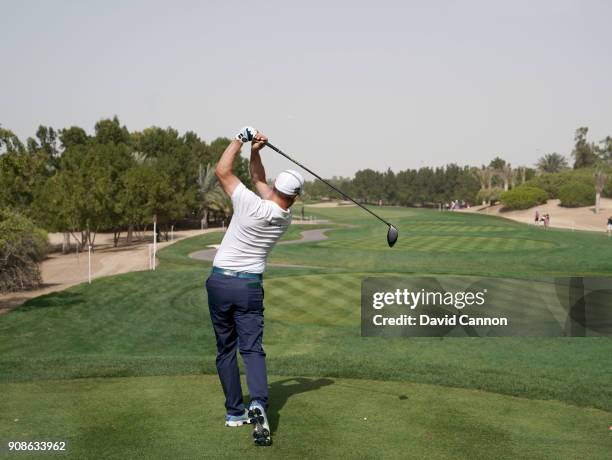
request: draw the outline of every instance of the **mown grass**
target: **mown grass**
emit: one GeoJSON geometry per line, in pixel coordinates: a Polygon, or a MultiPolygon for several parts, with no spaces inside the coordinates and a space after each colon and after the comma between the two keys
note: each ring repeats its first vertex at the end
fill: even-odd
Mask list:
{"type": "Polygon", "coordinates": [[[253,447],[249,427],[230,429],[223,427],[221,412],[223,397],[216,375],[39,381],[2,384],[3,411],[0,415],[0,426],[5,439],[67,440],[67,454],[61,458],[238,458],[389,458],[575,458],[577,453],[588,459],[606,458],[612,446],[607,431],[609,413],[594,409],[580,408],[553,401],[532,401],[490,393],[405,382],[385,382],[362,379],[275,377],[270,378],[270,423],[275,434],[273,447],[265,449],[253,447]]]}
{"type": "MultiPolygon", "coordinates": [[[[338,384],[328,398],[324,390],[309,392],[303,406],[288,407],[278,428],[279,442],[305,455],[336,454],[345,448],[377,456],[370,444],[395,443],[387,452],[392,457],[407,445],[426,456],[449,456],[453,446],[460,446],[457,457],[478,455],[469,446],[476,442],[485,443],[495,457],[570,454],[570,440],[588,439],[595,457],[601,452],[600,433],[586,438],[580,426],[597,429],[612,409],[612,390],[610,386],[612,342],[609,338],[457,338],[384,339],[360,337],[359,310],[359,285],[364,276],[375,274],[462,274],[524,278],[543,276],[612,275],[611,242],[605,235],[531,228],[498,218],[431,211],[396,209],[377,209],[400,228],[400,239],[393,250],[386,247],[384,226],[353,208],[309,210],[338,224],[352,224],[358,227],[333,226],[327,241],[276,247],[269,262],[310,265],[324,268],[269,268],[266,273],[266,329],[264,338],[270,374],[342,381],[355,378],[369,380],[361,397],[338,384]],[[363,404],[367,413],[386,413],[393,404],[377,399],[376,388],[405,387],[420,395],[431,383],[445,402],[439,406],[438,396],[425,398],[408,417],[420,420],[410,429],[401,424],[389,431],[382,421],[369,426],[370,442],[360,430],[348,435],[343,423],[353,404],[363,404]],[[310,416],[321,425],[319,447],[309,448],[310,443],[299,430],[311,425],[310,416]],[[341,415],[332,428],[326,425],[337,409],[341,415]],[[514,414],[506,430],[502,427],[503,414],[514,414]],[[297,423],[282,433],[285,420],[297,423]],[[453,402],[455,398],[468,406],[461,409],[453,402]],[[443,447],[431,451],[434,440],[443,447]],[[561,402],[565,416],[555,409],[561,402]],[[533,400],[526,403],[512,395],[533,400]]],[[[43,409],[51,396],[43,391],[39,404],[28,402],[27,390],[36,386],[66,393],[65,398],[87,398],[94,413],[109,411],[97,424],[104,428],[96,439],[93,429],[84,435],[69,411],[54,422],[59,428],[68,422],[77,441],[96,447],[109,438],[118,442],[117,454],[130,451],[129,440],[136,436],[138,453],[148,451],[139,434],[108,428],[113,420],[153,423],[152,433],[169,428],[172,451],[181,453],[179,427],[187,420],[155,412],[153,395],[143,410],[137,396],[140,382],[163,382],[167,398],[173,386],[189,383],[192,393],[199,384],[189,378],[95,380],[100,393],[58,379],[214,374],[214,340],[203,287],[211,263],[188,259],[188,254],[219,242],[223,235],[212,233],[179,242],[161,251],[158,271],[133,273],[103,279],[28,301],[24,306],[0,318],[0,380],[3,404],[15,399],[40,433],[44,431],[33,411],[43,409]],[[100,401],[116,380],[134,394],[115,401],[123,411],[101,407],[100,401]],[[153,415],[161,420],[148,422],[153,415]]],[[[213,396],[204,405],[213,422],[200,412],[198,422],[211,453],[234,435],[217,428],[222,405],[215,377],[192,377],[210,380],[210,385],[197,388],[213,396]]],[[[305,228],[294,226],[286,238],[294,238],[305,228]]],[[[192,441],[190,449],[203,448],[199,441],[192,441]]],[[[1,429],[13,426],[7,418],[1,429]]]]}

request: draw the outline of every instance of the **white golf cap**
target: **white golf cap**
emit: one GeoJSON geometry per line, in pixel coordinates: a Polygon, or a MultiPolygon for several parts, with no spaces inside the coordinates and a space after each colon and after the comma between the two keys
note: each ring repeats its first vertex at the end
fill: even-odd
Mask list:
{"type": "Polygon", "coordinates": [[[278,175],[275,181],[274,186],[278,191],[284,194],[289,195],[296,195],[301,193],[304,185],[304,179],[300,173],[294,170],[289,169],[282,172],[278,175]]]}

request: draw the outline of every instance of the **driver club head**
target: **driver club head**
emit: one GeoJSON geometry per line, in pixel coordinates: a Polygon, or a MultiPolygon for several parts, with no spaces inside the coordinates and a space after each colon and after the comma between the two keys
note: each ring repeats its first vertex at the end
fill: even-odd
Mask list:
{"type": "Polygon", "coordinates": [[[398,231],[393,225],[389,225],[387,236],[387,240],[389,247],[393,247],[396,242],[397,241],[399,232],[398,231]]]}

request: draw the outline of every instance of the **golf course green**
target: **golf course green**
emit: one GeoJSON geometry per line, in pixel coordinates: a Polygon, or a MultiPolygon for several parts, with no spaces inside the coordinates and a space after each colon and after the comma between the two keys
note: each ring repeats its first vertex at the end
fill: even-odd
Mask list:
{"type": "Polygon", "coordinates": [[[270,266],[265,275],[265,345],[270,375],[270,415],[274,444],[269,448],[254,447],[248,427],[232,429],[223,427],[223,396],[215,371],[215,343],[203,285],[212,264],[188,256],[221,241],[222,233],[211,233],[181,241],[159,252],[160,265],[155,272],[136,272],[102,279],[31,300],[0,319],[0,434],[6,440],[68,440],[67,458],[235,458],[243,455],[282,458],[577,458],[608,458],[612,449],[612,340],[608,338],[361,338],[360,333],[360,284],[365,277],[386,274],[418,275],[429,274],[471,275],[523,279],[542,276],[612,276],[612,239],[603,234],[542,229],[483,215],[396,208],[375,209],[400,229],[399,240],[393,249],[387,248],[384,226],[354,206],[330,208],[307,208],[307,213],[328,221],[315,226],[293,225],[284,239],[296,239],[304,229],[328,228],[326,241],[276,246],[270,259],[271,264],[292,264],[288,267],[270,266]]]}

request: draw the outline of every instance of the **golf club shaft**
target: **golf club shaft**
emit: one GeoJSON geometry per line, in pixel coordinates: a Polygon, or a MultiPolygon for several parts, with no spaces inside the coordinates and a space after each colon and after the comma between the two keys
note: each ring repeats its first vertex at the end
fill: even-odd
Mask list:
{"type": "Polygon", "coordinates": [[[382,218],[366,207],[359,203],[341,190],[324,179],[302,164],[292,158],[273,145],[266,141],[265,145],[269,147],[275,151],[300,167],[321,181],[344,197],[357,205],[390,227],[391,227],[391,224],[382,218]]]}

